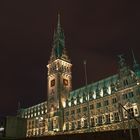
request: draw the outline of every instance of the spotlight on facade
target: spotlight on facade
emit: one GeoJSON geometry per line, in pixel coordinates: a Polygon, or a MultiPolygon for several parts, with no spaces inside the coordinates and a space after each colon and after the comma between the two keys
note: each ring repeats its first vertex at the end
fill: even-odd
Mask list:
{"type": "Polygon", "coordinates": [[[4,131],[4,127],[0,127],[0,132],[4,131]]]}
{"type": "Polygon", "coordinates": [[[43,119],[43,117],[40,117],[40,121],[44,120],[43,119]]]}
{"type": "Polygon", "coordinates": [[[140,85],[139,81],[138,83],[137,81],[137,85],[140,85]]]}

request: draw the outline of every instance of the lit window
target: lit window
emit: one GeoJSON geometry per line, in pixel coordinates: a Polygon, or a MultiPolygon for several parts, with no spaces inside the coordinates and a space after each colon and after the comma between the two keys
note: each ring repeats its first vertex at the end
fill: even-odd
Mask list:
{"type": "Polygon", "coordinates": [[[96,108],[100,108],[101,107],[101,103],[99,101],[96,105],[96,108]]]}
{"type": "Polygon", "coordinates": [[[90,109],[94,109],[94,105],[92,105],[94,104],[90,105],[90,109]]]}
{"type": "Polygon", "coordinates": [[[135,116],[138,116],[138,109],[136,107],[134,111],[135,112],[135,116]]]}
{"type": "Polygon", "coordinates": [[[115,112],[114,114],[114,118],[115,122],[118,122],[119,120],[119,116],[118,112],[115,112]]]}
{"type": "Polygon", "coordinates": [[[41,109],[43,109],[43,105],[42,104],[41,109]]]}
{"type": "Polygon", "coordinates": [[[100,94],[101,97],[103,97],[103,89],[101,89],[100,94]]]}
{"type": "Polygon", "coordinates": [[[69,102],[68,105],[71,106],[71,102],[69,102]]]}
{"type": "Polygon", "coordinates": [[[106,117],[106,124],[109,124],[110,122],[110,114],[107,114],[106,117]]]}
{"type": "Polygon", "coordinates": [[[96,125],[98,123],[98,119],[96,117],[95,122],[96,120],[96,125]]]}
{"type": "Polygon", "coordinates": [[[109,85],[108,90],[108,94],[111,94],[111,87],[109,85]]]}
{"type": "Polygon", "coordinates": [[[109,101],[107,100],[105,101],[104,102],[105,107],[106,106],[109,105],[109,101]]]}
{"type": "Polygon", "coordinates": [[[131,120],[134,116],[134,112],[133,108],[129,108],[128,110],[131,120]]]}
{"type": "Polygon", "coordinates": [[[76,105],[77,104],[77,100],[74,100],[74,104],[76,105]]]}
{"type": "Polygon", "coordinates": [[[96,99],[96,93],[94,91],[93,98],[96,99]]]}
{"type": "Polygon", "coordinates": [[[81,96],[80,101],[80,103],[83,103],[83,98],[81,96]]]}
{"type": "Polygon", "coordinates": [[[102,120],[102,116],[99,116],[98,119],[98,123],[99,125],[102,124],[103,118],[102,120]]]}
{"type": "Polygon", "coordinates": [[[62,102],[64,109],[66,106],[66,101],[64,101],[62,102]]]}

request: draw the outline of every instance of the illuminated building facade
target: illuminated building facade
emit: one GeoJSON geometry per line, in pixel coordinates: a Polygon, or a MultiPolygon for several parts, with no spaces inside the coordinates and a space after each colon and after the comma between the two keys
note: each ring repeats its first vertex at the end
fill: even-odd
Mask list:
{"type": "Polygon", "coordinates": [[[47,101],[31,107],[24,109],[20,109],[20,117],[27,119],[27,131],[26,136],[29,137],[34,136],[49,135],[67,133],[79,133],[101,131],[107,131],[123,129],[127,129],[131,126],[133,128],[137,128],[138,126],[137,122],[133,119],[135,118],[139,121],[140,111],[140,73],[139,64],[137,63],[133,54],[134,63],[133,65],[133,69],[130,69],[126,63],[124,57],[119,55],[119,68],[118,74],[109,77],[94,83],[85,86],[76,90],[72,91],[72,76],[71,69],[72,65],[66,51],[65,44],[64,34],[62,29],[60,25],[60,18],[58,15],[58,20],[57,29],[54,35],[53,45],[52,50],[51,56],[47,66],[48,70],[48,88],[47,101]]]}

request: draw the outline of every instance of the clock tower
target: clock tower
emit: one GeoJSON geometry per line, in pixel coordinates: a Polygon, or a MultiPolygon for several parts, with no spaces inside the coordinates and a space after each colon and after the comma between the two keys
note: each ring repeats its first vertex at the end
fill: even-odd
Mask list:
{"type": "Polygon", "coordinates": [[[47,66],[48,70],[48,94],[47,98],[48,108],[48,112],[51,123],[50,124],[50,129],[48,130],[54,131],[54,130],[58,131],[62,129],[63,122],[62,118],[63,108],[64,108],[66,104],[66,100],[72,88],[72,81],[71,83],[72,78],[71,73],[71,69],[72,65],[68,56],[67,53],[65,46],[65,40],[63,31],[60,25],[60,15],[58,15],[58,18],[57,29],[55,33],[54,32],[53,45],[50,59],[47,66]],[[54,115],[57,114],[57,116],[54,115]]]}

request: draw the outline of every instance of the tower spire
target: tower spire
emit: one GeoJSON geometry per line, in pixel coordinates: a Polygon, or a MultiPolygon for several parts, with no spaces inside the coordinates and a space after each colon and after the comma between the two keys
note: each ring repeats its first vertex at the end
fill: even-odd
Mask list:
{"type": "Polygon", "coordinates": [[[60,59],[64,59],[68,61],[69,61],[66,51],[65,46],[65,38],[63,30],[61,27],[60,16],[59,12],[58,15],[57,20],[56,31],[54,33],[53,42],[53,46],[51,55],[50,60],[53,61],[54,61],[54,60],[59,58],[60,59]]]}
{"type": "Polygon", "coordinates": [[[60,14],[58,12],[58,16],[57,27],[57,31],[60,31],[61,27],[60,22],[60,14]]]}
{"type": "Polygon", "coordinates": [[[137,76],[140,77],[140,65],[137,63],[133,50],[131,49],[132,54],[133,58],[133,68],[137,76]]]}

